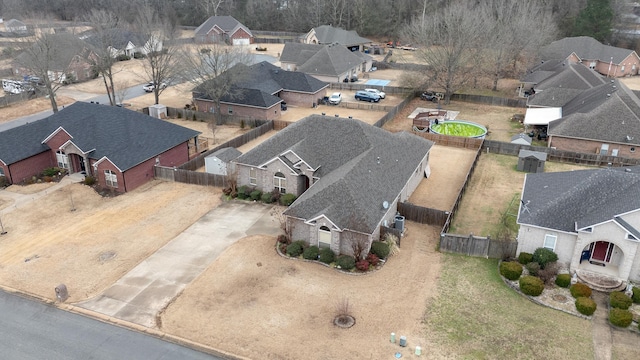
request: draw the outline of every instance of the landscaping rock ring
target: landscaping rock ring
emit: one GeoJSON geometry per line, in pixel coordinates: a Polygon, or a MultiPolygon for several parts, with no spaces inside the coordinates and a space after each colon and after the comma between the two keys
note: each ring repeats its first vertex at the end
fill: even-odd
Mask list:
{"type": "Polygon", "coordinates": [[[564,303],[568,301],[567,297],[564,295],[557,294],[552,296],[552,299],[557,302],[564,303]]]}
{"type": "Polygon", "coordinates": [[[335,326],[337,326],[341,328],[349,328],[355,325],[355,319],[353,316],[349,315],[339,315],[335,317],[333,322],[335,326]]]}

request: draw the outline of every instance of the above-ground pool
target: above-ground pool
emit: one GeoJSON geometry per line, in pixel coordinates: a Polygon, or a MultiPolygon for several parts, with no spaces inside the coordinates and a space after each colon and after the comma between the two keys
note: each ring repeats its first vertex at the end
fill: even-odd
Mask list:
{"type": "Polygon", "coordinates": [[[432,124],[430,127],[431,132],[438,134],[454,136],[468,137],[475,138],[481,138],[485,136],[488,130],[483,126],[476,123],[466,121],[456,120],[450,121],[443,121],[436,124],[432,124]]]}

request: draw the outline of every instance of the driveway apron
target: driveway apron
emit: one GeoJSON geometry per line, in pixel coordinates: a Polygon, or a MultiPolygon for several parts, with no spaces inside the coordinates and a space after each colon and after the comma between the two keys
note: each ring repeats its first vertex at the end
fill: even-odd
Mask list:
{"type": "Polygon", "coordinates": [[[222,204],[209,212],[179,235],[131,270],[99,296],[76,305],[103,314],[149,327],[156,327],[156,315],[166,307],[192,281],[199,275],[229,246],[243,237],[255,234],[276,235],[280,233],[279,223],[273,220],[270,214],[271,206],[259,204],[234,201],[222,204]]]}

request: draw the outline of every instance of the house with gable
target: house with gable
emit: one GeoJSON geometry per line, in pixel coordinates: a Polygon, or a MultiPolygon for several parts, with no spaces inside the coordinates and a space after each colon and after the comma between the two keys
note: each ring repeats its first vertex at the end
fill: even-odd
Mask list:
{"type": "Polygon", "coordinates": [[[559,119],[549,122],[548,131],[549,140],[547,145],[558,149],[586,153],[633,158],[640,158],[640,104],[640,98],[623,83],[616,79],[591,89],[585,90],[562,107],[562,115],[559,119]]]}
{"type": "Polygon", "coordinates": [[[198,132],[124,108],[81,102],[77,102],[46,118],[0,132],[0,174],[10,183],[19,183],[52,167],[64,168],[71,173],[82,172],[95,178],[100,187],[120,192],[126,192],[132,190],[154,178],[154,166],[159,165],[171,167],[180,165],[189,160],[194,145],[197,141],[198,132]]]}
{"type": "Polygon", "coordinates": [[[102,48],[101,42],[106,41],[110,51],[112,57],[116,58],[120,56],[127,56],[132,58],[139,54],[144,55],[154,52],[160,52],[163,48],[163,42],[155,36],[151,36],[127,30],[114,28],[106,30],[106,32],[101,34],[97,34],[90,32],[82,36],[88,44],[102,48]]]}
{"type": "Polygon", "coordinates": [[[567,37],[553,42],[542,49],[540,55],[542,60],[562,59],[581,64],[607,77],[620,77],[637,75],[640,65],[640,58],[634,50],[625,49],[603,44],[593,38],[586,36],[581,36],[577,37],[567,37]]]}
{"type": "Polygon", "coordinates": [[[254,38],[250,30],[236,19],[231,16],[212,16],[194,30],[194,36],[195,42],[201,44],[208,44],[217,43],[233,45],[248,45],[254,43],[254,38]]]}
{"type": "Polygon", "coordinates": [[[351,51],[357,51],[362,52],[366,44],[372,43],[372,41],[368,39],[359,36],[356,31],[352,30],[350,31],[328,25],[323,25],[318,27],[313,28],[304,36],[303,41],[306,44],[317,44],[322,45],[339,44],[345,47],[351,51]]]}
{"type": "Polygon", "coordinates": [[[312,115],[290,125],[255,148],[232,161],[237,173],[238,185],[244,185],[268,192],[292,193],[299,196],[285,212],[287,226],[294,239],[303,239],[311,245],[330,248],[337,254],[352,254],[352,241],[364,241],[369,245],[380,237],[380,226],[392,223],[396,214],[398,202],[405,202],[429,171],[429,154],[432,142],[406,132],[392,133],[357,120],[316,115],[312,115]]]}
{"type": "MultiPolygon", "coordinates": [[[[242,80],[234,85],[233,95],[225,95],[220,100],[222,107],[223,114],[251,118],[270,120],[279,119],[281,114],[281,103],[303,107],[313,107],[317,100],[325,96],[328,84],[302,72],[294,71],[286,71],[265,61],[249,66],[241,64],[234,65],[247,68],[240,71],[243,75],[242,80]]],[[[206,95],[207,83],[200,85],[193,89],[192,94],[194,103],[200,111],[215,112],[215,104],[211,98],[206,95]]]]}
{"type": "Polygon", "coordinates": [[[640,176],[640,167],[628,167],[546,173],[526,174],[517,222],[519,225],[517,254],[524,252],[532,253],[538,248],[542,247],[554,251],[558,256],[558,260],[580,279],[601,290],[610,291],[622,288],[628,281],[640,283],[640,176]]]}
{"type": "Polygon", "coordinates": [[[310,75],[322,81],[329,82],[341,82],[345,79],[349,79],[354,76],[370,71],[373,62],[373,58],[367,54],[360,52],[353,52],[338,44],[322,45],[291,43],[286,43],[280,57],[281,68],[286,70],[299,71],[310,75]]]}
{"type": "Polygon", "coordinates": [[[4,26],[7,32],[10,32],[16,34],[26,34],[28,31],[27,25],[23,22],[19,20],[15,19],[11,19],[9,20],[4,22],[4,26]]]}

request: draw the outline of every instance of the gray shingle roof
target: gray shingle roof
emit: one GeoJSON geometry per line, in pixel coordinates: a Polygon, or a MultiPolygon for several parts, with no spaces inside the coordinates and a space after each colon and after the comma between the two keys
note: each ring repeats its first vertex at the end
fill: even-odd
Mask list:
{"type": "Polygon", "coordinates": [[[219,159],[224,162],[228,162],[237,158],[241,155],[242,155],[242,152],[241,152],[235,148],[231,147],[225,147],[227,148],[222,148],[207,156],[208,157],[215,157],[219,159]]]}
{"type": "Polygon", "coordinates": [[[124,49],[129,42],[138,47],[144,46],[149,41],[149,36],[127,30],[114,28],[107,30],[102,34],[97,34],[93,32],[86,33],[84,36],[86,42],[94,46],[102,47],[103,45],[107,45],[117,49],[124,49]],[[107,44],[102,44],[103,40],[107,44]]]}
{"type": "MultiPolygon", "coordinates": [[[[223,96],[221,99],[223,102],[268,108],[282,101],[279,97],[275,96],[278,92],[283,91],[298,92],[310,94],[314,94],[330,85],[302,72],[294,71],[287,71],[265,61],[249,66],[242,64],[234,65],[247,68],[243,71],[245,80],[235,85],[241,91],[233,91],[234,96],[223,96]]],[[[207,85],[199,85],[192,91],[203,93],[202,88],[207,85]]],[[[200,95],[198,98],[206,99],[208,97],[200,95]]]]}
{"type": "Polygon", "coordinates": [[[526,204],[528,211],[519,210],[518,223],[569,232],[575,232],[576,228],[581,229],[613,219],[618,215],[640,209],[640,167],[630,167],[628,172],[618,168],[548,173],[532,173],[526,175],[522,199],[526,204]]]}
{"type": "Polygon", "coordinates": [[[550,88],[543,91],[535,93],[535,94],[527,99],[527,105],[530,106],[553,107],[562,107],[574,98],[582,93],[584,90],[580,89],[558,88],[550,88]]]}
{"type": "Polygon", "coordinates": [[[519,152],[518,157],[521,158],[533,157],[537,159],[542,161],[546,161],[547,155],[545,152],[532,151],[530,150],[521,149],[519,152]]]}
{"type": "Polygon", "coordinates": [[[7,164],[11,164],[51,149],[41,142],[60,127],[72,136],[72,142],[84,151],[89,151],[88,158],[97,160],[107,156],[122,172],[133,167],[196,136],[199,132],[189,129],[133,111],[117,107],[77,102],[44,119],[0,132],[0,159],[7,164]]]}
{"type": "Polygon", "coordinates": [[[195,33],[196,36],[205,35],[216,25],[222,29],[226,33],[233,33],[237,28],[242,27],[248,34],[252,36],[251,31],[247,28],[237,20],[231,16],[211,16],[202,24],[196,28],[195,33]]]}
{"type": "Polygon", "coordinates": [[[599,60],[605,62],[609,62],[613,56],[613,63],[618,64],[624,60],[624,59],[635,51],[626,49],[605,45],[590,37],[584,36],[578,37],[567,37],[553,42],[542,49],[540,53],[543,60],[552,59],[566,59],[571,53],[575,53],[581,60],[599,60]]]}
{"type": "Polygon", "coordinates": [[[602,84],[606,82],[606,79],[598,73],[581,64],[571,63],[563,65],[559,65],[556,69],[555,73],[538,83],[535,87],[536,91],[539,89],[542,90],[550,88],[588,89],[602,84]]]}
{"type": "Polygon", "coordinates": [[[528,134],[522,133],[518,133],[520,134],[513,135],[511,138],[511,142],[521,139],[530,144],[532,143],[532,139],[528,134]]]}
{"type": "Polygon", "coordinates": [[[393,201],[414,173],[422,160],[429,151],[433,143],[411,134],[403,132],[393,134],[357,120],[313,115],[287,127],[249,152],[236,159],[237,163],[259,166],[280,155],[289,150],[294,152],[313,168],[318,168],[316,175],[321,178],[303,194],[284,214],[290,216],[311,219],[324,214],[339,227],[370,233],[374,231],[386,211],[381,207],[384,201],[393,201]]]}
{"type": "MultiPolygon", "coordinates": [[[[280,59],[281,62],[291,62],[296,64],[298,71],[310,74],[329,76],[338,76],[346,72],[363,63],[366,59],[357,55],[345,47],[340,45],[322,45],[291,43],[286,43],[280,59]]],[[[362,54],[364,57],[369,55],[362,54]]]]}
{"type": "Polygon", "coordinates": [[[341,28],[332,27],[331,25],[323,25],[318,27],[314,28],[319,44],[330,44],[337,43],[345,46],[363,44],[370,43],[373,41],[359,36],[355,30],[348,31],[341,28]]]}
{"type": "Polygon", "coordinates": [[[586,90],[569,102],[563,108],[563,117],[549,123],[549,134],[553,136],[561,136],[596,140],[606,142],[640,144],[640,99],[620,81],[614,80],[611,82],[586,90]]]}

